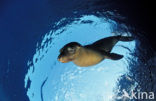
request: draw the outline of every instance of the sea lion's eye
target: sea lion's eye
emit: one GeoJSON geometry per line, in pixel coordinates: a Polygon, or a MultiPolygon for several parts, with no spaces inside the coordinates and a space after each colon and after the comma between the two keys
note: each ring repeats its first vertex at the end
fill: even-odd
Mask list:
{"type": "Polygon", "coordinates": [[[68,47],[67,50],[69,53],[74,53],[75,51],[75,49],[71,47],[68,47]]]}

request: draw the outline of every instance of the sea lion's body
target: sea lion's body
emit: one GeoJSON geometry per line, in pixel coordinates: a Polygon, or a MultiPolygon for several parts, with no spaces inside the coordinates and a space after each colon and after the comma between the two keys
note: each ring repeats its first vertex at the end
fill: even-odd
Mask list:
{"type": "Polygon", "coordinates": [[[124,56],[114,53],[110,53],[115,44],[119,41],[132,41],[133,39],[132,37],[118,36],[114,36],[112,37],[108,37],[97,41],[92,44],[84,46],[83,46],[76,42],[72,42],[66,45],[60,50],[60,54],[58,58],[59,61],[65,63],[71,61],[72,61],[77,65],[82,67],[86,67],[91,66],[97,64],[103,60],[106,59],[118,60],[122,58],[124,56]]]}
{"type": "Polygon", "coordinates": [[[101,53],[94,51],[96,50],[89,49],[85,47],[81,47],[79,52],[80,52],[77,58],[72,61],[77,65],[82,67],[86,67],[89,66],[94,65],[100,62],[104,59],[104,57],[101,53]]]}

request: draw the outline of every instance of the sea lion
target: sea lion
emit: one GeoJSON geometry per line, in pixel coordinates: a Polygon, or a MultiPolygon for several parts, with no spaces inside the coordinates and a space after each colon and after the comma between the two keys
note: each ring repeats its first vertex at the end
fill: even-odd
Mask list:
{"type": "Polygon", "coordinates": [[[66,63],[71,61],[75,63],[78,66],[82,67],[86,67],[98,64],[100,62],[105,59],[119,60],[119,59],[123,58],[123,55],[120,55],[115,53],[111,53],[111,51],[115,44],[119,41],[125,41],[125,42],[134,40],[134,38],[133,37],[125,36],[113,36],[111,37],[104,38],[102,39],[97,41],[92,44],[87,45],[83,46],[77,42],[71,42],[67,44],[62,48],[60,50],[60,55],[58,56],[58,60],[63,63],[66,63]]]}

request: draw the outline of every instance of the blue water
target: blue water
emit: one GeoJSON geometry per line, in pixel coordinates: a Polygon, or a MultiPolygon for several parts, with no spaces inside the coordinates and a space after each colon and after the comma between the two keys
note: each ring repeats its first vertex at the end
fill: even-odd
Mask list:
{"type": "MultiPolygon", "coordinates": [[[[130,26],[126,23],[127,19],[125,16],[120,15],[116,9],[108,10],[112,6],[111,1],[106,4],[104,3],[97,6],[98,2],[97,3],[85,1],[81,2],[76,0],[70,2],[64,1],[53,1],[47,0],[39,1],[35,0],[31,1],[30,0],[24,1],[15,0],[15,2],[6,1],[2,10],[0,18],[0,33],[2,33],[0,42],[1,47],[0,54],[1,52],[0,63],[0,101],[139,101],[136,99],[131,99],[124,94],[130,95],[133,92],[155,92],[156,90],[155,82],[156,84],[155,76],[156,56],[150,57],[150,53],[153,53],[145,36],[142,36],[138,31],[130,31],[135,29],[135,27],[130,26]],[[85,45],[89,44],[103,38],[116,35],[134,36],[136,40],[129,42],[118,42],[116,46],[113,48],[112,52],[124,55],[123,59],[116,61],[106,59],[100,63],[94,66],[81,68],[71,62],[69,63],[61,63],[56,59],[59,54],[59,49],[69,42],[75,41],[85,45]]],[[[147,101],[151,101],[148,98],[147,101]]]]}
{"type": "MultiPolygon", "coordinates": [[[[59,49],[65,44],[74,41],[80,42],[83,45],[91,43],[101,38],[102,38],[114,35],[113,33],[116,29],[117,23],[109,19],[99,18],[93,15],[85,15],[77,20],[72,22],[63,27],[62,27],[55,31],[51,30],[44,37],[41,43],[37,43],[36,52],[33,57],[33,61],[28,61],[29,69],[25,79],[25,88],[30,78],[31,83],[30,87],[27,92],[28,98],[29,96],[30,101],[84,101],[82,100],[91,101],[109,101],[110,97],[114,95],[113,92],[113,87],[114,89],[118,78],[124,73],[128,73],[126,68],[128,65],[126,60],[126,56],[131,58],[130,51],[120,46],[121,45],[127,46],[131,51],[134,51],[135,45],[135,41],[129,42],[119,42],[113,51],[125,55],[125,59],[120,60],[118,61],[106,60],[99,64],[95,66],[83,68],[77,66],[72,63],[63,64],[57,61],[57,57],[59,54],[59,49]],[[93,22],[88,24],[87,21],[93,22]]],[[[63,18],[60,22],[56,23],[56,27],[57,26],[67,19],[63,18]]],[[[122,33],[126,35],[131,33],[122,33]]]]}

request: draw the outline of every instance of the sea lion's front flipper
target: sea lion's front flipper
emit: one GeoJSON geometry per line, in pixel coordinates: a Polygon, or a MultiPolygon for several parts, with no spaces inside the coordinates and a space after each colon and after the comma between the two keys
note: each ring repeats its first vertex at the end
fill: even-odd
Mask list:
{"type": "Polygon", "coordinates": [[[118,54],[114,53],[107,53],[105,58],[114,60],[118,60],[124,57],[123,56],[123,55],[118,54]]]}

